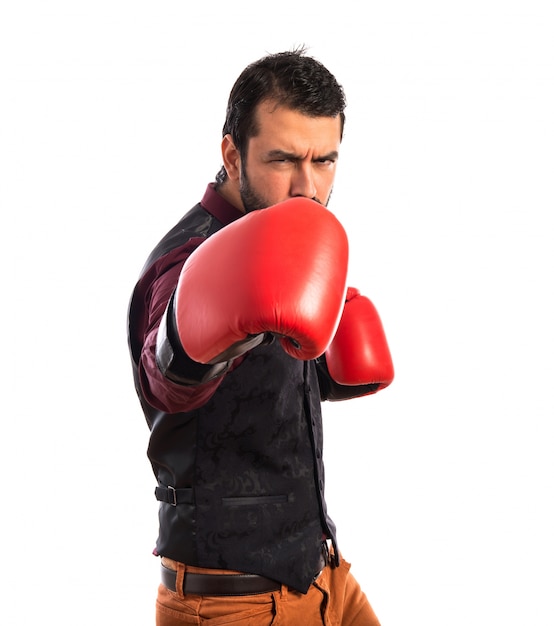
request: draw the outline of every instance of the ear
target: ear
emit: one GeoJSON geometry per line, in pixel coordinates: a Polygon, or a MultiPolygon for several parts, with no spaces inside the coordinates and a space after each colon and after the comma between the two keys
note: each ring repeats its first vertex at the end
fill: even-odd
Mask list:
{"type": "Polygon", "coordinates": [[[238,181],[240,177],[241,165],[241,161],[239,152],[234,143],[230,134],[226,134],[223,138],[221,147],[224,167],[230,180],[234,181],[238,181]]]}

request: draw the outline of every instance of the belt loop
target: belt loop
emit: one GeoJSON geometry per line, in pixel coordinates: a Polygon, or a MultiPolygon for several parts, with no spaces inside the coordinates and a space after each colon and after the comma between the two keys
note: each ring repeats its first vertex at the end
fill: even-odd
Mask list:
{"type": "Polygon", "coordinates": [[[186,565],[180,562],[176,562],[177,567],[176,580],[176,592],[179,598],[184,599],[184,580],[186,573],[186,565]]]}

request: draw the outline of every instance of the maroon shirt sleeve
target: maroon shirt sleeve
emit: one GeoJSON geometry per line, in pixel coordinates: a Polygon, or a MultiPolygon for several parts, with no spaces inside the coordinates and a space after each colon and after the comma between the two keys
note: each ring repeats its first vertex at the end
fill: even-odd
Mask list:
{"type": "MultiPolygon", "coordinates": [[[[187,412],[205,404],[215,391],[223,379],[224,375],[202,384],[187,386],[176,383],[166,378],[159,369],[156,360],[156,351],[157,331],[171,296],[177,285],[181,270],[187,258],[205,240],[202,236],[190,240],[184,245],[174,249],[155,261],[146,271],[140,279],[138,289],[141,313],[135,330],[138,343],[142,346],[138,365],[139,371],[139,380],[144,397],[149,404],[157,409],[168,413],[187,412]]],[[[213,182],[207,188],[201,202],[201,206],[225,226],[244,215],[215,191],[213,182]]],[[[235,360],[228,371],[231,371],[241,363],[244,357],[235,360]]]]}
{"type": "Polygon", "coordinates": [[[185,412],[190,411],[204,404],[213,394],[223,379],[223,376],[200,385],[186,386],[175,383],[163,376],[156,363],[156,344],[158,328],[170,297],[176,287],[180,273],[185,261],[196,246],[192,244],[170,253],[155,263],[143,278],[149,286],[145,294],[144,309],[146,316],[143,327],[143,344],[139,366],[139,380],[146,401],[157,409],[169,413],[185,412]]]}

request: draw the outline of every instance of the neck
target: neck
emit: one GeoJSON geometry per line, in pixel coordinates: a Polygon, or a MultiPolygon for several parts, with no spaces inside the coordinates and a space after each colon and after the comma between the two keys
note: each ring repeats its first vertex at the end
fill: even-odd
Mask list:
{"type": "Polygon", "coordinates": [[[234,206],[243,213],[245,213],[245,209],[243,205],[239,190],[237,186],[232,184],[232,182],[228,179],[216,187],[217,192],[228,202],[234,206]]]}

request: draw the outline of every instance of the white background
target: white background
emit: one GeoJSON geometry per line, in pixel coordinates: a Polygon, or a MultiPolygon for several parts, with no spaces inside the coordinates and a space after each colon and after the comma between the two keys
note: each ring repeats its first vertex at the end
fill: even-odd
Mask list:
{"type": "Polygon", "coordinates": [[[131,1],[4,2],[0,14],[0,160],[2,325],[1,528],[0,623],[8,625],[42,624],[152,625],[159,564],[150,554],[158,529],[153,477],[145,455],[148,432],[134,392],[126,344],[126,307],[134,281],[151,246],[198,200],[220,165],[219,143],[228,92],[243,66],[261,56],[304,43],[343,83],[350,106],[332,208],[347,228],[352,249],[351,280],[376,302],[385,324],[397,370],[395,384],[377,396],[324,407],[329,508],[339,528],[340,545],[385,626],[554,625],[553,293],[554,15],[550,1],[319,1],[243,2],[131,1]]]}

